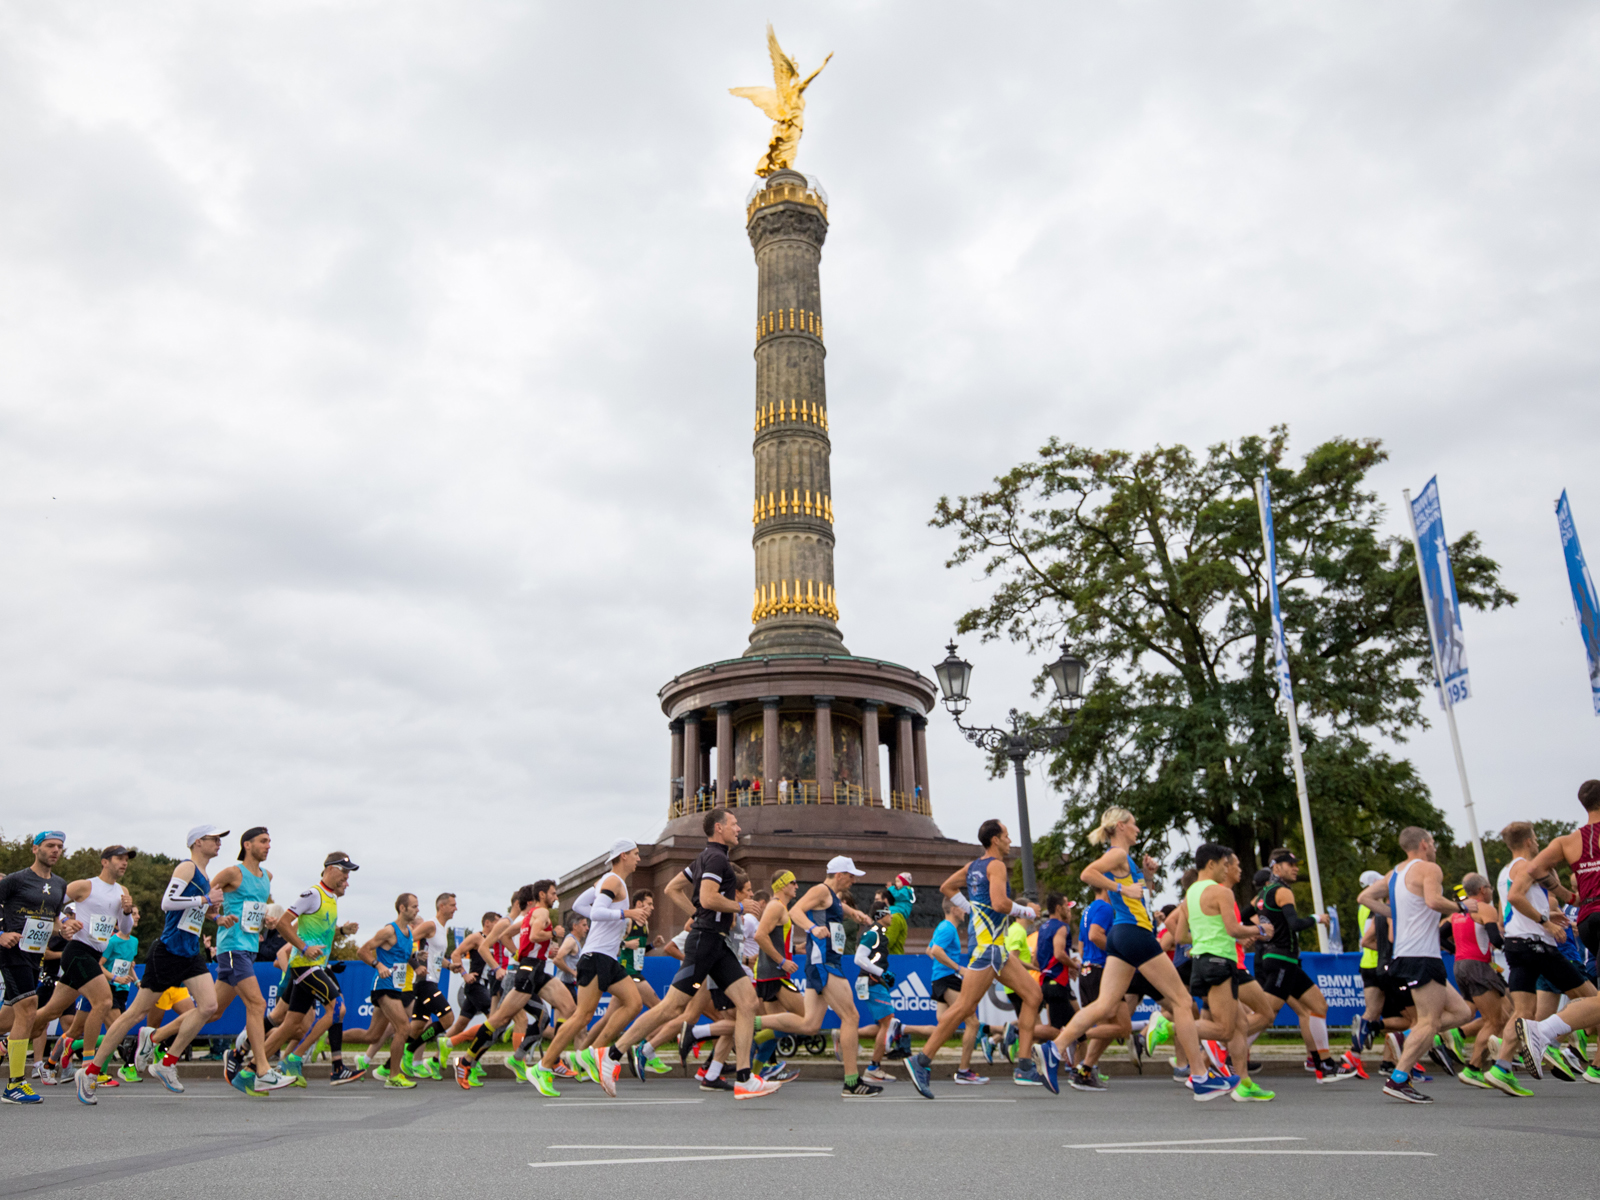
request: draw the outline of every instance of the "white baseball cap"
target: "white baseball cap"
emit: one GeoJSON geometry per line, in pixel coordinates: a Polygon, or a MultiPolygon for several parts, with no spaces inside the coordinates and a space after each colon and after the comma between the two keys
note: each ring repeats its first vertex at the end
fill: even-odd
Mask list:
{"type": "Polygon", "coordinates": [[[1362,873],[1360,877],[1360,883],[1364,886],[1368,886],[1381,880],[1384,876],[1375,870],[1369,870],[1362,873]]]}
{"type": "Polygon", "coordinates": [[[637,849],[636,843],[626,838],[621,838],[614,842],[607,853],[606,862],[613,862],[623,854],[637,849]]]}
{"type": "Polygon", "coordinates": [[[829,861],[826,867],[826,873],[830,875],[845,872],[858,877],[866,875],[864,871],[857,869],[851,858],[846,856],[836,856],[829,861]]]}
{"type": "Polygon", "coordinates": [[[230,831],[213,824],[203,824],[191,828],[186,835],[186,847],[192,847],[200,839],[211,836],[226,837],[230,831]]]}

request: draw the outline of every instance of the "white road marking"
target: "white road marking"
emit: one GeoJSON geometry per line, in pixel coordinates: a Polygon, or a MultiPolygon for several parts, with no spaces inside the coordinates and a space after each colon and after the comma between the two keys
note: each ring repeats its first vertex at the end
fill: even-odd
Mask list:
{"type": "MultiPolygon", "coordinates": [[[[552,1144],[546,1148],[555,1149],[601,1150],[606,1149],[625,1150],[726,1151],[742,1151],[748,1149],[748,1144],[738,1145],[697,1145],[665,1144],[661,1145],[628,1143],[629,1144],[552,1144]]],[[[801,1152],[831,1152],[834,1147],[808,1146],[789,1146],[786,1150],[801,1152]]]]}
{"type": "Polygon", "coordinates": [[[1097,1149],[1096,1154],[1123,1155],[1143,1154],[1148,1155],[1183,1154],[1283,1155],[1306,1156],[1390,1156],[1435,1157],[1433,1152],[1372,1150],[1259,1149],[1246,1148],[1233,1150],[1215,1149],[1168,1149],[1148,1148],[1130,1149],[1097,1149]]]}
{"type": "MultiPolygon", "coordinates": [[[[914,1103],[925,1103],[929,1102],[925,1097],[879,1097],[843,1097],[847,1100],[857,1100],[865,1104],[914,1103]]],[[[980,1104],[1014,1104],[1019,1101],[1012,1099],[990,1098],[945,1098],[941,1097],[932,1102],[948,1104],[955,1103],[980,1104]]]]}
{"type": "Polygon", "coordinates": [[[541,1104],[542,1109],[613,1109],[620,1104],[704,1104],[701,1098],[691,1101],[547,1101],[541,1104]]]}
{"type": "Polygon", "coordinates": [[[814,1158],[834,1157],[832,1154],[804,1151],[789,1152],[740,1153],[614,1158],[529,1163],[530,1167],[541,1168],[570,1166],[623,1165],[658,1163],[766,1159],[814,1158]]]}
{"type": "Polygon", "coordinates": [[[1063,1147],[1074,1149],[1100,1149],[1154,1147],[1267,1142],[1305,1141],[1304,1137],[1286,1136],[1262,1136],[1256,1137],[1212,1138],[1133,1142],[1070,1144],[1063,1147]]]}

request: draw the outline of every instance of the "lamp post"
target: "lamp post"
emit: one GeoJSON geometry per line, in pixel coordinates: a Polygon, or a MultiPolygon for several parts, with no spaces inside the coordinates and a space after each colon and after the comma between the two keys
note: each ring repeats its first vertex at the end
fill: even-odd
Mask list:
{"type": "Polygon", "coordinates": [[[1016,780],[1024,894],[1038,899],[1025,781],[1025,759],[1034,752],[1059,747],[1068,739],[1076,712],[1083,699],[1087,664],[1063,645],[1062,655],[1047,668],[1060,701],[1068,707],[1067,724],[1023,729],[1017,709],[1010,709],[1009,730],[993,727],[965,727],[959,718],[969,704],[968,688],[972,670],[971,664],[958,657],[954,641],[947,645],[947,658],[933,668],[943,695],[943,703],[968,741],[991,753],[1000,752],[1010,759],[1016,780]]]}

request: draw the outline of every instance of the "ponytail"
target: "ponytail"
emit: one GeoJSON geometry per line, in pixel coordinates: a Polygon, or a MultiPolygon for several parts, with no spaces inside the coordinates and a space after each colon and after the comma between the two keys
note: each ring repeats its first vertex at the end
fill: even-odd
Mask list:
{"type": "Polygon", "coordinates": [[[1119,824],[1132,818],[1134,814],[1128,809],[1118,806],[1112,806],[1103,813],[1099,826],[1089,832],[1087,839],[1092,845],[1101,845],[1107,842],[1111,834],[1119,824]]]}

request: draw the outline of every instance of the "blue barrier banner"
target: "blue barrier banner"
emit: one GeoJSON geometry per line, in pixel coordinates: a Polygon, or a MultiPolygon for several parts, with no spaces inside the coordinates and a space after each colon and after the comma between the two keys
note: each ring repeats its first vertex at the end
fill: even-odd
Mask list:
{"type": "Polygon", "coordinates": [[[1437,481],[1434,476],[1411,503],[1411,514],[1420,560],[1424,599],[1430,611],[1434,649],[1438,664],[1441,708],[1462,702],[1472,696],[1457,593],[1442,517],[1437,481]]]}
{"type": "Polygon", "coordinates": [[[1579,631],[1584,643],[1594,710],[1600,716],[1600,599],[1582,551],[1565,489],[1557,504],[1556,512],[1579,631]]]}

